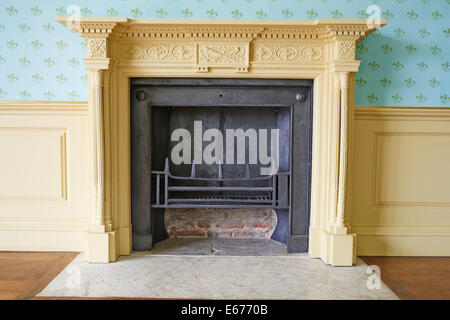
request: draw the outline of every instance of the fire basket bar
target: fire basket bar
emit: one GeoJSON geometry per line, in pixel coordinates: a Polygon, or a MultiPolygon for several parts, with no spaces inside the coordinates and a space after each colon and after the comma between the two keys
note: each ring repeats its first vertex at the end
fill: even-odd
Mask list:
{"type": "Polygon", "coordinates": [[[242,208],[258,208],[289,209],[289,182],[290,172],[279,172],[273,175],[261,177],[250,178],[248,174],[242,178],[223,178],[221,164],[219,164],[219,174],[217,178],[205,178],[195,177],[195,164],[192,165],[192,170],[191,177],[174,176],[170,173],[168,159],[166,158],[164,171],[152,171],[152,177],[155,181],[155,196],[151,207],[156,208],[225,208],[229,209],[242,208]],[[201,181],[208,182],[237,182],[241,181],[248,185],[252,182],[259,182],[264,179],[271,185],[262,187],[260,186],[238,186],[234,187],[226,186],[206,186],[190,185],[190,183],[201,181]],[[178,184],[174,185],[175,181],[182,182],[183,186],[178,184]],[[194,197],[191,192],[195,192],[194,197]]]}

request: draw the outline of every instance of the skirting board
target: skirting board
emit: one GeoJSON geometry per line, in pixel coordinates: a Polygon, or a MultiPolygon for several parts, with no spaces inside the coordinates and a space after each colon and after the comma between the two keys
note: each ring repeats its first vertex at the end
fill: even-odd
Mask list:
{"type": "Polygon", "coordinates": [[[87,233],[83,231],[64,231],[42,230],[0,230],[0,251],[64,251],[83,252],[86,250],[87,240],[87,233]]]}
{"type": "Polygon", "coordinates": [[[409,236],[384,236],[372,235],[358,235],[357,252],[357,256],[450,256],[450,236],[417,236],[413,235],[409,236]]]}

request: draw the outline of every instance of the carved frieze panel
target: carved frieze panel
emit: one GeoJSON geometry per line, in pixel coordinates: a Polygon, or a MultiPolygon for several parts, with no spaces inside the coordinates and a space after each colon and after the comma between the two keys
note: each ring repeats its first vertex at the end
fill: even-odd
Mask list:
{"type": "Polygon", "coordinates": [[[259,44],[255,44],[253,48],[252,62],[289,62],[293,63],[300,62],[324,62],[324,50],[323,46],[319,45],[279,45],[259,44]]]}
{"type": "Polygon", "coordinates": [[[156,44],[128,44],[121,46],[120,57],[126,60],[146,60],[158,62],[175,62],[179,61],[184,62],[194,62],[195,52],[196,47],[192,44],[182,44],[170,43],[166,44],[162,43],[156,44]]]}
{"type": "Polygon", "coordinates": [[[120,44],[120,60],[125,61],[171,62],[176,62],[190,64],[194,66],[198,72],[206,72],[213,67],[227,68],[242,72],[248,71],[249,61],[249,43],[230,43],[228,42],[198,43],[189,42],[181,43],[172,42],[168,43],[147,43],[126,43],[120,44]]]}
{"type": "Polygon", "coordinates": [[[238,71],[247,71],[249,63],[249,45],[246,43],[197,43],[197,56],[196,63],[199,71],[207,71],[207,68],[214,67],[227,67],[236,69],[238,71]]]}

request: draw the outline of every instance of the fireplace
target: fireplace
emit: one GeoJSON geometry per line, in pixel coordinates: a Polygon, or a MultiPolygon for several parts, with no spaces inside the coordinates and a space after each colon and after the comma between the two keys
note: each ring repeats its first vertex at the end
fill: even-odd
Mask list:
{"type": "Polygon", "coordinates": [[[207,224],[216,226],[216,233],[206,232],[204,236],[227,236],[223,229],[230,230],[230,223],[234,223],[234,231],[228,232],[230,237],[261,237],[260,229],[255,228],[246,232],[248,226],[267,228],[272,228],[267,222],[274,210],[276,217],[271,235],[272,239],[285,243],[289,252],[306,252],[308,247],[310,192],[312,119],[312,84],[311,80],[205,79],[166,79],[138,78],[131,81],[131,174],[132,196],[131,211],[133,230],[133,249],[139,251],[151,249],[155,242],[161,241],[171,235],[181,236],[174,225],[169,231],[165,229],[175,212],[179,215],[185,210],[182,236],[201,236],[201,230],[184,226],[194,224],[192,217],[199,214],[215,216],[217,220],[209,219],[207,224]]]}
{"type": "MultiPolygon", "coordinates": [[[[346,20],[282,21],[145,20],[114,17],[105,18],[85,17],[76,20],[71,17],[60,17],[56,19],[77,33],[87,41],[87,57],[84,61],[88,72],[90,135],[90,152],[92,179],[92,222],[86,236],[87,260],[94,262],[109,262],[132,252],[133,231],[137,227],[132,223],[131,132],[131,106],[137,98],[130,92],[130,81],[135,78],[152,78],[231,79],[308,79],[314,83],[314,95],[306,97],[312,101],[312,139],[311,150],[309,228],[307,233],[309,254],[333,265],[350,265],[356,261],[356,235],[352,233],[350,211],[352,154],[354,75],[358,70],[360,61],[356,60],[356,44],[368,34],[385,25],[387,21],[346,20]]],[[[190,178],[189,166],[180,173],[173,172],[169,162],[169,173],[190,178]]],[[[290,171],[290,182],[296,183],[295,171],[290,171]]],[[[149,170],[164,172],[165,164],[149,170]]],[[[223,163],[222,179],[226,177],[227,164],[223,163]]],[[[195,167],[195,177],[200,177],[201,167],[195,167]]],[[[147,243],[153,244],[160,235],[150,241],[147,231],[147,243]]],[[[162,215],[155,214],[152,219],[161,219],[162,215]]],[[[294,226],[295,213],[291,218],[291,227],[294,226]]],[[[217,172],[206,177],[218,178],[217,172]]],[[[150,226],[162,225],[162,220],[150,226]]],[[[291,202],[297,201],[291,194],[291,202]]],[[[174,199],[171,193],[167,199],[174,199]]],[[[295,161],[294,165],[305,162],[295,161]]],[[[254,169],[250,168],[250,178],[254,169]]],[[[150,171],[144,175],[152,176],[150,171]]]]}

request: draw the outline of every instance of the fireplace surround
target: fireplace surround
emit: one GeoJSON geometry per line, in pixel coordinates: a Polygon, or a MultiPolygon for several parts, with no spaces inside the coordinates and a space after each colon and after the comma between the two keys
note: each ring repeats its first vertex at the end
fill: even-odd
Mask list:
{"type": "MultiPolygon", "coordinates": [[[[356,237],[351,231],[351,221],[349,203],[351,166],[353,109],[354,75],[360,64],[355,55],[356,43],[376,29],[365,20],[266,21],[145,20],[135,20],[124,18],[87,18],[58,17],[58,21],[80,34],[88,43],[88,53],[85,62],[88,72],[90,135],[90,152],[92,179],[92,223],[88,235],[87,260],[93,262],[114,262],[118,256],[130,254],[132,247],[130,153],[130,79],[143,77],[198,78],[310,79],[314,81],[310,215],[308,252],[313,257],[320,258],[326,263],[338,266],[352,265],[355,260],[356,237]]],[[[380,21],[379,27],[387,22],[380,21]]]]}

